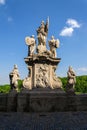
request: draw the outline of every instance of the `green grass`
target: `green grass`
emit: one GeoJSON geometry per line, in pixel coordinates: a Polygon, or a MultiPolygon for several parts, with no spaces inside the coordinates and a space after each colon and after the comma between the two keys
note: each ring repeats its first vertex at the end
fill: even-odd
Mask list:
{"type": "Polygon", "coordinates": [[[82,92],[75,92],[76,95],[82,94],[82,92]]]}

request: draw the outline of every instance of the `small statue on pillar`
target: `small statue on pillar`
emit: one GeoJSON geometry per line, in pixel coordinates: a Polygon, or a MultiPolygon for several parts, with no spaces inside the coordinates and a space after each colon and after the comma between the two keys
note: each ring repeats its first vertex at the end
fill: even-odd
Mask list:
{"type": "Polygon", "coordinates": [[[20,78],[20,77],[17,65],[14,65],[14,69],[12,71],[9,75],[10,80],[11,90],[18,90],[18,81],[20,78]]]}
{"type": "Polygon", "coordinates": [[[59,40],[54,38],[54,36],[51,36],[51,40],[47,41],[49,42],[50,52],[52,57],[55,58],[57,57],[56,50],[56,48],[58,48],[60,43],[59,40]]]}
{"type": "Polygon", "coordinates": [[[31,37],[27,37],[26,36],[25,41],[28,46],[28,56],[32,56],[34,54],[36,43],[34,36],[33,34],[31,37]]]}
{"type": "Polygon", "coordinates": [[[70,65],[69,68],[69,69],[67,73],[68,83],[67,81],[66,92],[69,94],[75,94],[74,87],[75,87],[76,79],[76,75],[74,71],[70,65]]]}

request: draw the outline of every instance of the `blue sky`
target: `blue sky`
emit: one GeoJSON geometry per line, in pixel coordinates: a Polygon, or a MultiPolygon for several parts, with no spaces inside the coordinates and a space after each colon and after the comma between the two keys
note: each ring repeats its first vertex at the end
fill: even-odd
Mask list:
{"type": "Polygon", "coordinates": [[[27,55],[27,47],[25,43],[25,37],[34,34],[36,39],[36,30],[40,24],[42,20],[46,21],[47,17],[49,16],[50,21],[49,25],[48,40],[50,39],[51,35],[54,35],[57,40],[57,37],[60,41],[60,48],[57,49],[57,56],[61,58],[61,62],[60,62],[56,72],[59,77],[67,76],[67,71],[69,66],[71,65],[76,72],[77,75],[87,75],[87,62],[86,58],[87,52],[87,6],[87,0],[43,0],[45,1],[39,0],[0,0],[0,84],[4,84],[9,83],[9,76],[8,76],[12,69],[14,64],[17,64],[20,74],[21,79],[24,79],[27,75],[28,73],[27,66],[24,61],[24,57],[28,56],[27,55]]]}

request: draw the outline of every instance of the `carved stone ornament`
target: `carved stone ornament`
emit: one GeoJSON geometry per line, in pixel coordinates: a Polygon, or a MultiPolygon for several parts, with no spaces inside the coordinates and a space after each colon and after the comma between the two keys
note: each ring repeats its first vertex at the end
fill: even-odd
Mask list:
{"type": "Polygon", "coordinates": [[[24,88],[26,88],[30,90],[34,88],[48,88],[48,87],[52,89],[59,88],[63,87],[62,86],[61,80],[57,77],[55,73],[56,67],[59,63],[61,59],[59,58],[57,58],[56,49],[57,48],[59,47],[59,40],[54,38],[54,36],[51,37],[51,40],[48,41],[48,43],[50,50],[47,49],[47,44],[46,42],[48,33],[49,25],[49,19],[47,19],[46,23],[43,21],[42,21],[40,26],[38,27],[37,32],[37,39],[36,41],[34,37],[35,36],[27,37],[26,36],[25,41],[28,46],[28,57],[25,58],[25,61],[28,66],[28,68],[31,67],[31,75],[24,79],[23,84],[24,88]],[[55,70],[54,68],[55,65],[55,70]],[[37,44],[36,43],[37,40],[37,44]],[[36,51],[35,49],[36,47],[36,51]]]}
{"type": "Polygon", "coordinates": [[[52,85],[52,89],[61,88],[62,88],[62,84],[61,80],[57,77],[55,73],[56,67],[53,66],[53,71],[52,69],[53,74],[52,72],[53,80],[52,85]]]}
{"type": "Polygon", "coordinates": [[[23,84],[24,88],[31,90],[32,89],[31,84],[31,78],[29,77],[27,77],[23,80],[23,84]]]}
{"type": "Polygon", "coordinates": [[[49,70],[48,65],[44,64],[45,65],[41,64],[37,66],[36,73],[36,87],[40,87],[44,88],[45,87],[49,87],[50,86],[49,79],[49,70]]]}

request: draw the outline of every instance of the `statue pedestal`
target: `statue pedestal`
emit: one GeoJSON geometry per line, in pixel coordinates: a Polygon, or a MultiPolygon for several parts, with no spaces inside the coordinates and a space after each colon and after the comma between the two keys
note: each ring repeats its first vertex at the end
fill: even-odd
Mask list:
{"type": "Polygon", "coordinates": [[[29,79],[29,84],[25,88],[29,89],[38,88],[52,88],[50,89],[61,88],[62,86],[62,84],[59,78],[56,76],[55,71],[57,66],[61,59],[60,58],[56,58],[48,57],[50,56],[43,54],[45,55],[41,55],[35,54],[37,55],[30,56],[26,58],[25,59],[26,64],[28,65],[29,74],[28,81],[29,79]]]}
{"type": "Polygon", "coordinates": [[[64,109],[66,105],[66,93],[61,89],[56,89],[54,90],[46,88],[36,88],[38,89],[34,89],[29,91],[30,90],[26,90],[20,91],[22,92],[18,94],[17,107],[17,112],[49,112],[60,111],[64,110],[64,109]]]}

